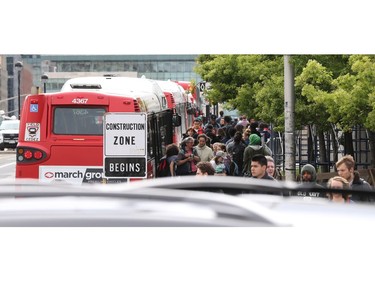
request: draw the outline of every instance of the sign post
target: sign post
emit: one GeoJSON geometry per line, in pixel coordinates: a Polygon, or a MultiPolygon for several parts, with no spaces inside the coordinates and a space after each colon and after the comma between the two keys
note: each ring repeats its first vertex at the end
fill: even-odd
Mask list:
{"type": "Polygon", "coordinates": [[[103,120],[104,124],[103,129],[104,130],[103,135],[103,164],[104,176],[108,178],[146,178],[147,174],[147,113],[106,113],[103,120]]]}

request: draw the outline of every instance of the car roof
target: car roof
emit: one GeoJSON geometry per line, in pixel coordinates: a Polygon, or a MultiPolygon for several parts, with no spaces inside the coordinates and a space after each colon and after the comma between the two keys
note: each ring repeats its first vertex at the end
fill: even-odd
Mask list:
{"type": "Polygon", "coordinates": [[[83,187],[65,184],[43,184],[26,180],[4,183],[0,183],[0,226],[86,226],[90,225],[103,226],[110,226],[112,220],[113,226],[259,226],[289,226],[267,209],[255,203],[228,195],[203,192],[157,188],[110,185],[90,185],[83,187]]]}

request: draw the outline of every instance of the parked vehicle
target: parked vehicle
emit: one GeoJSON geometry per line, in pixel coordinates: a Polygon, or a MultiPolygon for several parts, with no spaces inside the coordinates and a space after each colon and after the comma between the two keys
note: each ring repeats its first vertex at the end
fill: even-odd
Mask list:
{"type": "Polygon", "coordinates": [[[18,143],[19,133],[20,120],[5,119],[1,122],[0,129],[0,149],[1,151],[7,148],[15,149],[18,143]]]}

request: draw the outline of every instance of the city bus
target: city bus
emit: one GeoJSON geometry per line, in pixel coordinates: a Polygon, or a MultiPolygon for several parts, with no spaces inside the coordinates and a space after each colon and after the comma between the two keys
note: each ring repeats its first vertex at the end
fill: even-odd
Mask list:
{"type": "MultiPolygon", "coordinates": [[[[96,88],[92,86],[100,82],[100,88],[106,91],[115,92],[127,90],[131,92],[137,91],[138,93],[149,92],[153,92],[161,104],[163,110],[170,109],[173,113],[173,121],[172,119],[173,128],[172,132],[173,136],[173,142],[177,144],[181,141],[182,134],[180,128],[185,126],[185,122],[181,122],[182,116],[186,116],[184,92],[182,88],[178,88],[179,86],[172,82],[164,81],[165,83],[161,83],[156,80],[148,79],[143,76],[142,78],[134,78],[111,76],[102,76],[100,77],[79,77],[70,79],[65,82],[61,90],[62,91],[73,91],[84,88],[96,88]],[[167,87],[170,92],[165,92],[160,86],[166,87],[166,83],[171,83],[167,87]]],[[[164,153],[165,147],[161,146],[164,153]]],[[[189,123],[191,127],[193,123],[189,123]]],[[[182,132],[185,134],[186,130],[182,132]]]]}
{"type": "Polygon", "coordinates": [[[181,126],[176,126],[174,129],[174,141],[177,145],[181,142],[183,134],[185,134],[188,128],[192,127],[193,123],[192,118],[188,116],[193,114],[188,109],[192,107],[191,102],[188,96],[185,92],[183,88],[175,82],[169,81],[155,80],[161,88],[166,96],[168,107],[173,110],[179,116],[181,116],[181,126]]]}
{"type": "MultiPolygon", "coordinates": [[[[31,95],[27,96],[22,107],[19,138],[16,154],[16,178],[33,178],[43,182],[63,181],[75,184],[103,182],[108,181],[103,176],[103,117],[106,112],[147,112],[147,178],[155,177],[158,162],[165,152],[165,147],[173,141],[173,111],[167,108],[165,97],[162,91],[155,81],[138,78],[129,78],[115,79],[111,77],[104,80],[100,77],[96,78],[91,77],[90,81],[70,79],[60,92],[31,95]]],[[[113,179],[113,181],[125,181],[128,179],[113,179]]]]}
{"type": "Polygon", "coordinates": [[[199,116],[201,114],[200,113],[197,102],[196,91],[195,87],[193,86],[191,82],[185,81],[172,81],[174,82],[180,86],[184,91],[188,98],[188,108],[187,112],[189,113],[189,122],[194,123],[195,118],[199,116]]]}

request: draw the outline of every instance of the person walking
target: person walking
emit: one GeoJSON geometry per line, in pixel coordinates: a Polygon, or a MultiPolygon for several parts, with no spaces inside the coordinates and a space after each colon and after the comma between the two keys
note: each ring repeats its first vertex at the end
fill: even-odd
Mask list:
{"type": "Polygon", "coordinates": [[[251,160],[251,170],[252,178],[262,179],[271,180],[275,180],[273,177],[269,176],[266,170],[267,168],[267,160],[265,156],[260,154],[257,154],[253,156],[251,160]]]}
{"type": "Polygon", "coordinates": [[[246,148],[246,146],[243,142],[242,137],[242,133],[240,132],[236,132],[232,142],[227,145],[227,152],[230,156],[233,162],[235,162],[238,168],[238,176],[242,176],[243,164],[243,160],[244,152],[246,148]]]}
{"type": "Polygon", "coordinates": [[[175,167],[176,163],[175,162],[177,158],[179,151],[179,150],[178,146],[174,143],[170,144],[166,147],[166,152],[167,168],[168,166],[167,172],[168,170],[167,176],[176,176],[175,171],[175,167]]]}
{"type": "MultiPolygon", "coordinates": [[[[306,164],[302,167],[300,175],[300,182],[306,186],[310,187],[314,187],[323,188],[323,186],[317,183],[317,174],[316,170],[314,166],[310,164],[306,164]]],[[[297,196],[318,197],[322,197],[326,198],[326,195],[320,192],[312,191],[299,191],[298,193],[297,191],[297,196]]]]}
{"type": "Polygon", "coordinates": [[[202,161],[210,161],[214,156],[213,150],[208,146],[206,145],[208,137],[204,134],[200,134],[197,138],[198,142],[198,145],[194,147],[200,160],[197,162],[202,161]]]}
{"type": "MultiPolygon", "coordinates": [[[[251,134],[249,138],[249,145],[245,148],[244,152],[243,161],[243,175],[246,176],[251,176],[251,172],[250,170],[251,164],[251,160],[254,155],[259,154],[266,156],[267,155],[271,155],[268,151],[268,150],[264,148],[261,144],[261,137],[256,134],[251,134]]],[[[267,158],[266,161],[267,162],[267,158]]],[[[267,163],[266,164],[267,167],[267,163]]]]}
{"type": "Polygon", "coordinates": [[[267,155],[266,154],[267,164],[267,171],[268,175],[272,176],[274,179],[278,180],[282,180],[282,177],[280,173],[276,168],[274,159],[271,156],[267,155]]]}
{"type": "MultiPolygon", "coordinates": [[[[348,181],[344,178],[339,176],[336,176],[329,179],[327,184],[327,188],[330,189],[350,189],[350,185],[348,181]]],[[[330,192],[330,193],[327,194],[328,198],[331,202],[344,203],[353,203],[353,202],[348,194],[330,192]]]]}
{"type": "Polygon", "coordinates": [[[196,176],[204,176],[213,175],[215,174],[215,170],[212,166],[210,162],[204,161],[200,161],[202,162],[197,163],[197,169],[196,176]]]}
{"type": "Polygon", "coordinates": [[[175,161],[177,166],[176,169],[176,175],[178,176],[191,175],[195,175],[197,170],[196,163],[200,162],[200,158],[197,154],[197,153],[193,147],[194,143],[194,138],[192,137],[188,137],[183,140],[181,144],[181,148],[175,161]]]}
{"type": "MultiPolygon", "coordinates": [[[[362,178],[360,178],[359,173],[354,170],[355,166],[355,161],[352,155],[345,155],[335,163],[338,175],[342,177],[348,181],[350,185],[350,188],[354,190],[358,190],[371,191],[372,189],[368,182],[367,182],[362,178]]],[[[361,195],[353,194],[350,199],[356,202],[360,201],[365,202],[373,202],[375,198],[370,198],[365,195],[361,195]]]]}

